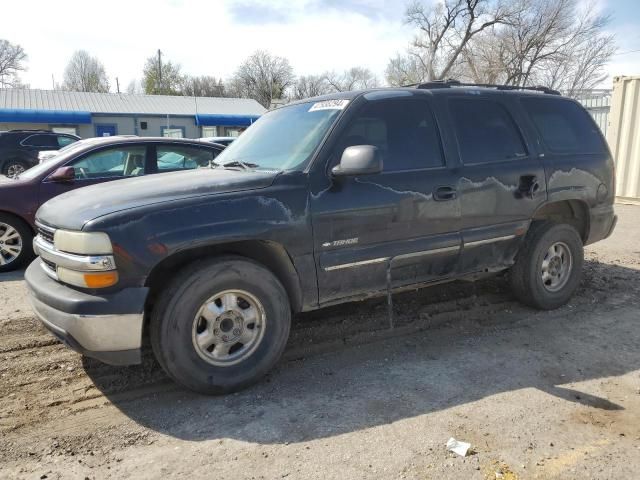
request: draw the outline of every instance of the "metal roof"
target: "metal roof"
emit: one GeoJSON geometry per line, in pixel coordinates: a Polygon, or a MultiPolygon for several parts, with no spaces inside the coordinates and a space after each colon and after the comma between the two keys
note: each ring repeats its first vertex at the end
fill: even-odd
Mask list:
{"type": "Polygon", "coordinates": [[[266,109],[253,99],[210,97],[197,97],[103,93],[79,92],[27,89],[0,89],[0,109],[15,110],[19,109],[42,110],[54,110],[75,111],[106,114],[177,115],[193,116],[197,114],[260,115],[265,113],[266,109]]]}

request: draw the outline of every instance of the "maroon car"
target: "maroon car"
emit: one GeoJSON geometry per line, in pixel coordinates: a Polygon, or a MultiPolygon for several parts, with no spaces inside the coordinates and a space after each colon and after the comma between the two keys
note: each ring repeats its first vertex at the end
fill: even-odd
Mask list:
{"type": "Polygon", "coordinates": [[[98,183],[137,176],[205,167],[209,167],[224,146],[202,141],[171,138],[110,137],[86,139],[68,146],[54,157],[24,172],[16,178],[0,177],[0,272],[13,270],[24,265],[33,257],[32,242],[35,226],[35,214],[40,205],[53,197],[71,190],[98,183]]]}

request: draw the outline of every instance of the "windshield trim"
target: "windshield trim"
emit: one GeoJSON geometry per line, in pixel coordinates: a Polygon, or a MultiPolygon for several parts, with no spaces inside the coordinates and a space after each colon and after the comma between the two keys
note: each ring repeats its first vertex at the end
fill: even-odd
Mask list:
{"type": "MultiPolygon", "coordinates": [[[[306,174],[309,170],[310,166],[314,164],[318,153],[335,127],[340,121],[344,112],[349,106],[348,104],[345,108],[341,108],[335,116],[329,125],[325,127],[325,131],[320,138],[313,142],[315,146],[306,156],[303,160],[294,165],[264,165],[251,165],[253,162],[249,159],[254,156],[249,156],[240,157],[240,161],[252,166],[246,169],[241,166],[234,166],[230,168],[251,171],[280,172],[300,172],[306,174]]],[[[278,107],[265,113],[262,118],[266,118],[270,115],[290,109],[311,105],[319,102],[318,98],[310,98],[278,107]]],[[[230,158],[227,162],[219,162],[219,158],[214,161],[213,168],[227,168],[226,164],[231,163],[235,163],[239,160],[235,156],[230,158]]],[[[231,149],[238,140],[236,140],[223,151],[223,154],[227,152],[227,149],[231,149]]]]}
{"type": "MultiPolygon", "coordinates": [[[[322,139],[318,144],[315,151],[311,155],[311,157],[305,168],[302,170],[305,174],[309,174],[312,168],[316,165],[317,159],[328,140],[335,130],[341,124],[342,120],[346,113],[357,107],[359,103],[359,99],[363,97],[366,92],[362,92],[350,98],[347,106],[341,110],[336,118],[322,139]]],[[[311,101],[302,103],[315,103],[315,99],[311,101]]],[[[296,102],[298,105],[300,102],[296,102]]]]}

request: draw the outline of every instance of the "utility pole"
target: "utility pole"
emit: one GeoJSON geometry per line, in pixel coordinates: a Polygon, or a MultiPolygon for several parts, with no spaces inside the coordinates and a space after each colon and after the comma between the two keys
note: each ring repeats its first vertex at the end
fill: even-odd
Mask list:
{"type": "Polygon", "coordinates": [[[116,81],[117,91],[118,95],[120,93],[119,82],[118,76],[117,78],[116,76],[116,81]]]}
{"type": "Polygon", "coordinates": [[[162,89],[162,71],[161,54],[162,54],[160,49],[159,48],[157,52],[158,56],[158,72],[159,94],[162,94],[163,90],[162,89]]]}

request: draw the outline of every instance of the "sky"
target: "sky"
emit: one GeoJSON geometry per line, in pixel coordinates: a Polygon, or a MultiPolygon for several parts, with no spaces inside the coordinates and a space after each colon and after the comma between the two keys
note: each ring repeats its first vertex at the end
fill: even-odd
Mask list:
{"type": "MultiPolygon", "coordinates": [[[[228,78],[245,58],[259,48],[288,59],[297,75],[318,74],[328,70],[340,71],[355,66],[368,67],[382,79],[389,58],[405,50],[413,35],[412,29],[403,23],[405,0],[141,0],[77,1],[23,0],[14,3],[4,0],[2,7],[0,37],[23,46],[28,55],[27,70],[20,77],[33,88],[50,89],[54,82],[61,83],[65,65],[75,50],[85,49],[104,63],[114,91],[117,77],[123,92],[131,80],[140,79],[145,59],[161,49],[164,59],[181,65],[183,73],[228,78]],[[33,13],[25,16],[25,9],[33,13]]],[[[597,0],[597,8],[612,15],[610,29],[616,36],[620,50],[606,70],[609,75],[640,75],[640,0],[597,0]]]]}

